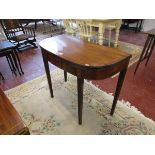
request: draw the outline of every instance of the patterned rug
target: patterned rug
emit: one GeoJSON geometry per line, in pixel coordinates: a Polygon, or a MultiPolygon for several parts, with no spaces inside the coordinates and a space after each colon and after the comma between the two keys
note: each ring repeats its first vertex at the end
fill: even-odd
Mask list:
{"type": "Polygon", "coordinates": [[[50,97],[47,81],[45,76],[40,77],[32,81],[30,81],[10,90],[5,92],[21,116],[23,120],[28,127],[31,134],[58,134],[56,135],[73,134],[104,135],[108,134],[109,135],[128,135],[132,134],[133,135],[140,134],[144,135],[155,134],[155,122],[145,117],[138,111],[128,103],[124,103],[123,101],[118,101],[117,105],[116,110],[113,116],[109,115],[112,104],[113,96],[102,91],[90,83],[85,80],[84,87],[84,99],[83,118],[83,122],[82,126],[78,125],[77,106],[77,84],[76,77],[72,75],[68,74],[68,81],[64,83],[63,74],[63,70],[57,69],[52,72],[53,89],[54,91],[54,98],[50,97]]]}

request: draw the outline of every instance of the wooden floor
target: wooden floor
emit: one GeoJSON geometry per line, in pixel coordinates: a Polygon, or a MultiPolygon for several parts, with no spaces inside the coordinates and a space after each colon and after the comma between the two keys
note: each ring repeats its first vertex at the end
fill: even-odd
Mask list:
{"type": "MultiPolygon", "coordinates": [[[[137,108],[146,116],[155,120],[155,66],[155,49],[149,63],[148,64],[147,68],[144,67],[144,61],[142,64],[139,68],[136,75],[133,74],[135,67],[136,63],[129,68],[120,97],[120,98],[126,100],[124,101],[128,101],[137,108]]],[[[22,52],[24,53],[19,53],[23,70],[24,70],[25,74],[21,76],[18,75],[17,77],[11,73],[7,62],[5,58],[0,58],[0,72],[2,72],[5,78],[5,82],[1,82],[0,86],[3,90],[7,90],[19,85],[30,80],[34,79],[39,76],[45,74],[42,58],[41,53],[39,48],[37,49],[29,49],[22,52]]],[[[132,43],[134,44],[143,46],[146,38],[146,35],[145,35],[141,33],[137,33],[130,31],[121,31],[120,36],[120,40],[125,42],[132,43]]],[[[117,81],[117,77],[113,78],[97,81],[93,81],[93,83],[99,85],[99,87],[105,91],[110,93],[114,93],[114,91],[115,85],[117,81]]],[[[56,68],[55,66],[51,65],[50,69],[52,70],[56,68]]]]}

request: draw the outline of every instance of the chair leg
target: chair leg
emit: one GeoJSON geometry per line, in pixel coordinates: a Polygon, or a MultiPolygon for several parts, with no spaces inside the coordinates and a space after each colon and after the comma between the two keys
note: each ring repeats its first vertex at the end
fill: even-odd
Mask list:
{"type": "Polygon", "coordinates": [[[11,65],[11,63],[8,56],[6,56],[7,61],[11,70],[12,72],[13,70],[13,69],[11,65]]]}
{"type": "Polygon", "coordinates": [[[34,40],[28,40],[28,44],[29,43],[35,47],[36,48],[38,48],[34,42],[34,40]]]}
{"type": "Polygon", "coordinates": [[[109,36],[108,45],[110,48],[111,40],[111,28],[109,28],[109,36]]]}
{"type": "Polygon", "coordinates": [[[17,61],[19,65],[21,73],[24,74],[23,70],[22,69],[19,57],[16,49],[14,49],[15,59],[17,58],[17,61]]]}
{"type": "Polygon", "coordinates": [[[16,71],[16,69],[14,65],[14,61],[12,59],[11,55],[9,53],[8,58],[9,62],[10,60],[10,64],[11,68],[10,69],[12,68],[12,72],[17,76],[16,71]]]}

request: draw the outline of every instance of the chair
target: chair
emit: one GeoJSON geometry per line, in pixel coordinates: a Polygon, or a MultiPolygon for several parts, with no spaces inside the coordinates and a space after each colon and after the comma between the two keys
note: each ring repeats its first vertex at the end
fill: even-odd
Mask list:
{"type": "Polygon", "coordinates": [[[75,22],[75,20],[71,19],[67,19],[63,20],[63,21],[65,29],[65,32],[68,34],[70,34],[74,36],[74,34],[75,36],[78,31],[77,26],[75,22]]]}
{"type": "Polygon", "coordinates": [[[32,45],[36,48],[37,48],[36,44],[34,42],[36,41],[35,36],[35,32],[33,28],[27,27],[23,27],[22,24],[20,24],[19,20],[13,19],[8,19],[4,20],[1,20],[1,24],[4,32],[8,40],[15,44],[16,46],[17,44],[17,48],[20,52],[20,48],[24,47],[21,45],[27,45],[27,43],[31,44],[32,45]]]}
{"type": "Polygon", "coordinates": [[[93,26],[91,20],[77,20],[77,24],[79,29],[80,34],[80,38],[86,39],[89,43],[93,38],[93,41],[98,40],[97,38],[94,38],[95,36],[98,37],[98,32],[94,31],[93,26]]]}

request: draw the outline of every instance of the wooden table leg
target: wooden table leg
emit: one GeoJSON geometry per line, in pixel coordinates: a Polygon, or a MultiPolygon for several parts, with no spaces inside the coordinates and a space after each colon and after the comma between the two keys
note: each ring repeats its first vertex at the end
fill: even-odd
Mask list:
{"type": "Polygon", "coordinates": [[[66,83],[67,81],[67,73],[68,72],[64,71],[64,77],[66,83]]]}
{"type": "Polygon", "coordinates": [[[149,49],[147,48],[150,38],[149,34],[147,37],[147,39],[144,46],[141,54],[136,67],[134,73],[135,75],[136,73],[136,72],[140,64],[140,63],[142,60],[145,53],[146,49],[149,49]]]}
{"type": "Polygon", "coordinates": [[[15,75],[17,76],[16,71],[16,69],[14,65],[14,61],[12,59],[11,54],[6,55],[8,56],[8,60],[10,61],[10,65],[13,67],[10,67],[14,70],[12,70],[15,75]]]}
{"type": "Polygon", "coordinates": [[[103,41],[104,39],[103,35],[105,30],[105,28],[104,24],[100,23],[99,26],[99,34],[98,39],[99,45],[103,45],[103,41]]]}
{"type": "Polygon", "coordinates": [[[13,72],[13,68],[11,64],[10,60],[8,56],[6,56],[7,61],[12,72],[13,72]]]}
{"type": "Polygon", "coordinates": [[[17,62],[18,60],[17,61],[16,56],[14,52],[14,50],[11,55],[13,59],[15,66],[18,71],[18,72],[21,76],[23,74],[21,73],[17,62]]]}
{"type": "Polygon", "coordinates": [[[116,32],[114,45],[115,49],[118,45],[118,42],[120,30],[120,26],[122,25],[116,25],[116,32]]]}
{"type": "Polygon", "coordinates": [[[17,59],[18,64],[17,65],[19,64],[20,70],[23,75],[24,73],[22,69],[19,57],[16,49],[13,51],[15,55],[15,59],[16,57],[17,59]]]}
{"type": "Polygon", "coordinates": [[[114,113],[118,98],[119,98],[119,95],[123,84],[123,80],[124,81],[127,69],[128,68],[125,69],[120,72],[118,80],[116,89],[114,98],[112,107],[111,112],[110,114],[113,115],[114,113]]]}
{"type": "Polygon", "coordinates": [[[146,67],[147,65],[149,60],[152,54],[155,44],[155,36],[152,36],[152,40],[149,54],[148,53],[147,59],[145,65],[146,67]]]}
{"type": "Polygon", "coordinates": [[[136,70],[137,71],[141,61],[142,61],[147,58],[147,60],[145,66],[146,66],[149,60],[153,50],[155,43],[155,37],[151,35],[148,35],[148,36],[145,43],[144,47],[141,54],[136,67],[134,73],[135,74],[136,74],[136,70]]]}
{"type": "Polygon", "coordinates": [[[83,91],[84,79],[82,78],[78,78],[77,76],[77,82],[78,96],[78,119],[80,126],[82,123],[82,116],[83,102],[83,91]]]}
{"type": "Polygon", "coordinates": [[[46,58],[46,57],[42,51],[42,55],[45,68],[47,78],[50,91],[51,96],[53,99],[54,95],[53,94],[52,83],[51,79],[49,66],[48,61],[46,58]]]}

